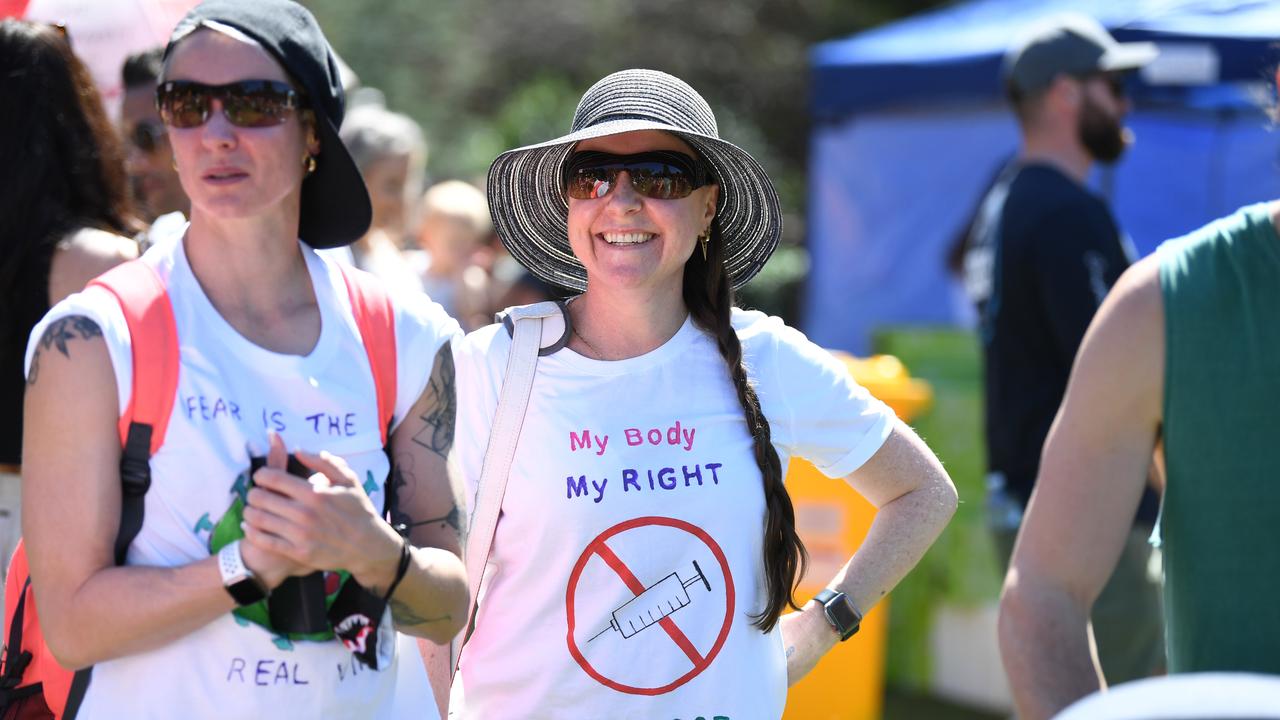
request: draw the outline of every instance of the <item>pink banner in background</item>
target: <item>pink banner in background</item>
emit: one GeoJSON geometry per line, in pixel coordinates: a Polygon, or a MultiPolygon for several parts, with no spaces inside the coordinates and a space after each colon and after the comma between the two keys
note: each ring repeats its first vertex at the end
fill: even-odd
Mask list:
{"type": "Polygon", "coordinates": [[[0,18],[11,17],[21,17],[24,15],[26,8],[30,0],[0,0],[0,18]]]}
{"type": "Polygon", "coordinates": [[[117,117],[122,91],[120,75],[124,60],[130,54],[165,44],[173,27],[190,8],[197,4],[197,0],[114,0],[110,3],[99,0],[0,0],[0,16],[12,6],[18,9],[25,5],[24,17],[36,21],[65,23],[75,52],[88,67],[103,96],[109,115],[117,117]]]}

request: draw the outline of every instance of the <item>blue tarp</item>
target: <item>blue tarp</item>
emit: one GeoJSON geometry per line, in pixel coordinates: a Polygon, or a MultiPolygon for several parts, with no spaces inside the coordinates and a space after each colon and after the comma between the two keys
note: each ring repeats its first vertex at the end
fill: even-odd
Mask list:
{"type": "Polygon", "coordinates": [[[1127,120],[1138,140],[1117,167],[1096,172],[1093,186],[1111,202],[1121,226],[1144,255],[1166,238],[1178,236],[1248,203],[1280,197],[1280,134],[1263,110],[1273,102],[1270,84],[1280,52],[1280,2],[1137,0],[1133,2],[973,0],[819,46],[813,52],[813,110],[816,120],[811,150],[808,239],[812,260],[803,327],[817,343],[867,353],[874,327],[891,324],[967,324],[973,312],[945,265],[946,256],[997,169],[1017,151],[1017,128],[999,93],[999,64],[1009,40],[1046,16],[1069,10],[1094,15],[1120,39],[1158,41],[1165,61],[1179,61],[1194,81],[1178,82],[1179,69],[1155,82],[1133,78],[1135,108],[1127,120]]]}
{"type": "Polygon", "coordinates": [[[1280,24],[1280,3],[1272,1],[1172,0],[976,0],[914,17],[844,39],[820,44],[812,52],[812,111],[817,118],[837,118],[883,106],[944,101],[957,98],[997,100],[1000,94],[998,71],[1001,59],[1012,37],[1048,17],[1067,11],[1089,14],[1110,29],[1118,40],[1174,43],[1212,42],[1220,61],[1218,77],[1221,82],[1255,81],[1267,63],[1274,64],[1279,54],[1273,46],[1280,24]]]}

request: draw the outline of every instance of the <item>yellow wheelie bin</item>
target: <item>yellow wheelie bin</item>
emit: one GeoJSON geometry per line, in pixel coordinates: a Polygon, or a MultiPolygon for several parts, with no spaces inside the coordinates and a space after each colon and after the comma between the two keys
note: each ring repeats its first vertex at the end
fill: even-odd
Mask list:
{"type": "MultiPolygon", "coordinates": [[[[867,613],[857,634],[831,651],[814,670],[789,691],[784,720],[879,720],[883,707],[888,601],[886,597],[867,613]]],[[[806,601],[823,588],[861,544],[875,516],[876,509],[843,482],[825,477],[807,461],[797,458],[792,460],[785,480],[796,510],[797,528],[811,558],[806,574],[798,586],[797,601],[806,601]]],[[[902,420],[909,422],[929,407],[933,397],[929,384],[911,377],[897,358],[883,355],[862,359],[834,351],[848,366],[855,379],[875,396],[890,406],[902,420]]]]}

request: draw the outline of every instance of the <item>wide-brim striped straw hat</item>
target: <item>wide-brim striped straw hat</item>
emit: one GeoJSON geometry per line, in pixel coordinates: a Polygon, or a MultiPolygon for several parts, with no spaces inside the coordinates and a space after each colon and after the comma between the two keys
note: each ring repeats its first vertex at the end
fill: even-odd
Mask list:
{"type": "Polygon", "coordinates": [[[495,228],[511,255],[532,273],[548,283],[578,291],[587,289],[586,267],[573,255],[567,236],[568,209],[562,169],[575,144],[582,140],[641,130],[658,130],[673,133],[691,146],[708,163],[720,188],[716,215],[724,243],[726,268],[734,289],[740,287],[758,273],[777,246],[782,230],[782,217],[776,190],[761,165],[746,151],[720,138],[712,109],[692,87],[675,77],[659,71],[637,69],[615,72],[598,81],[583,96],[575,112],[570,133],[553,140],[504,152],[493,162],[488,173],[487,196],[495,228]]]}

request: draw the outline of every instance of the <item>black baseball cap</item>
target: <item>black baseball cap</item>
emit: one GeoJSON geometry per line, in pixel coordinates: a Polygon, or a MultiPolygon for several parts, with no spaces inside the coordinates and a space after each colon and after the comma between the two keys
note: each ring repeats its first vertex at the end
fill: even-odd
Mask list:
{"type": "Polygon", "coordinates": [[[1002,72],[1007,88],[1023,96],[1032,95],[1048,87],[1059,74],[1080,75],[1099,72],[1122,72],[1138,69],[1154,60],[1158,53],[1155,43],[1119,43],[1095,20],[1085,15],[1072,14],[1057,16],[1035,27],[1014,44],[1005,55],[1002,72]]]}
{"type": "Polygon", "coordinates": [[[363,236],[371,223],[372,213],[371,203],[363,178],[338,133],[345,114],[345,97],[337,59],[314,17],[307,9],[290,0],[208,0],[193,8],[176,26],[165,49],[166,58],[180,40],[201,27],[229,26],[256,41],[275,58],[306,94],[306,104],[314,112],[321,149],[315,170],[302,183],[299,233],[300,238],[313,248],[329,248],[347,245],[363,236]]]}

